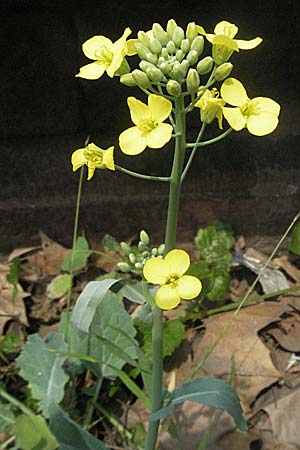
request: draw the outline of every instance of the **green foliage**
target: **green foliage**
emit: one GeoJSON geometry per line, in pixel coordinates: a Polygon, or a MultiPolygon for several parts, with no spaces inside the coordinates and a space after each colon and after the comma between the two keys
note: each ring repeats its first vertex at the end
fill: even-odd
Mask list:
{"type": "Polygon", "coordinates": [[[292,231],[291,236],[291,240],[288,245],[288,250],[293,253],[297,255],[300,255],[300,223],[296,224],[298,225],[295,225],[292,231]]]}
{"type": "Polygon", "coordinates": [[[62,334],[56,333],[50,333],[44,341],[36,334],[30,335],[20,355],[16,361],[20,369],[20,375],[29,383],[31,390],[31,394],[34,399],[38,400],[39,406],[42,410],[44,415],[47,417],[49,413],[48,408],[53,401],[58,403],[63,399],[64,393],[64,387],[69,378],[62,366],[63,366],[66,357],[56,353],[52,350],[65,351],[66,347],[62,334]]]}
{"type": "Polygon", "coordinates": [[[126,280],[126,284],[117,292],[125,298],[135,303],[142,304],[146,303],[145,302],[145,296],[143,290],[142,284],[130,280],[126,280]]]}
{"type": "Polygon", "coordinates": [[[15,421],[15,415],[13,411],[12,405],[10,403],[6,403],[1,400],[0,403],[0,433],[7,431],[7,432],[11,432],[12,426],[14,425],[15,421]]]}
{"type": "Polygon", "coordinates": [[[89,257],[93,252],[93,251],[89,249],[89,245],[86,239],[82,236],[77,238],[75,245],[75,249],[69,253],[61,267],[61,271],[71,273],[72,258],[72,254],[74,251],[73,262],[73,271],[79,271],[83,269],[87,266],[87,262],[89,257]]]}
{"type": "Polygon", "coordinates": [[[242,431],[247,431],[247,426],[242,411],[238,397],[230,385],[226,381],[218,379],[214,377],[206,377],[208,378],[197,379],[184,384],[179,388],[173,391],[170,395],[164,407],[150,416],[150,420],[164,419],[166,417],[171,415],[175,406],[187,400],[226,410],[233,418],[238,428],[242,431]]]}
{"type": "Polygon", "coordinates": [[[13,353],[14,353],[17,351],[17,347],[19,342],[19,337],[15,335],[12,333],[8,333],[7,335],[3,336],[3,338],[1,341],[1,349],[4,354],[13,353]]]}
{"type": "MultiPolygon", "coordinates": [[[[163,330],[163,357],[171,355],[185,337],[185,328],[180,320],[171,320],[164,323],[163,330]]],[[[151,361],[152,355],[152,325],[144,322],[136,318],[135,324],[139,331],[143,336],[143,342],[142,347],[144,352],[148,357],[151,361]]]]}
{"type": "Polygon", "coordinates": [[[54,450],[58,448],[58,443],[53,435],[50,431],[43,417],[38,415],[23,415],[19,415],[14,426],[14,434],[15,434],[18,447],[23,450],[54,450]]]}
{"type": "Polygon", "coordinates": [[[220,300],[227,291],[229,287],[230,281],[229,272],[231,259],[232,259],[230,250],[233,246],[235,241],[231,229],[219,222],[206,228],[199,230],[195,238],[195,242],[201,261],[191,264],[188,273],[199,277],[203,283],[203,290],[202,295],[206,295],[210,300],[215,301],[220,300]]]}
{"type": "Polygon", "coordinates": [[[109,252],[116,253],[119,251],[120,246],[116,239],[112,236],[108,234],[104,234],[106,235],[103,238],[103,246],[105,250],[109,252]]]}
{"type": "Polygon", "coordinates": [[[99,440],[98,440],[89,433],[81,428],[81,427],[63,412],[57,405],[53,404],[50,408],[50,429],[56,438],[60,445],[59,450],[108,450],[106,446],[99,440]]]}
{"type": "Polygon", "coordinates": [[[17,286],[20,274],[20,271],[21,261],[19,257],[15,257],[9,267],[9,271],[6,277],[6,278],[9,283],[13,285],[13,289],[12,300],[14,301],[16,298],[18,294],[18,290],[17,286]]]}
{"type": "Polygon", "coordinates": [[[54,299],[62,297],[62,296],[68,292],[72,278],[73,277],[69,274],[65,273],[66,274],[59,275],[55,277],[47,287],[47,294],[49,298],[54,299]]]}
{"type": "MultiPolygon", "coordinates": [[[[77,318],[78,311],[75,311],[75,306],[72,316],[72,323],[69,331],[70,347],[71,353],[82,354],[87,355],[99,361],[99,365],[103,376],[107,378],[115,378],[116,374],[112,367],[120,369],[127,363],[136,366],[137,352],[137,344],[134,339],[136,332],[131,316],[126,311],[121,301],[121,297],[109,291],[105,292],[98,287],[107,281],[114,282],[117,280],[106,280],[103,282],[97,282],[90,283],[87,287],[94,283],[96,284],[96,296],[91,289],[91,296],[96,300],[93,304],[93,312],[87,334],[86,330],[86,326],[79,328],[74,320],[74,310],[77,318]],[[100,296],[97,295],[100,291],[100,296]],[[101,301],[98,300],[101,296],[101,301]]],[[[87,303],[89,303],[89,295],[85,292],[87,303]]]]}

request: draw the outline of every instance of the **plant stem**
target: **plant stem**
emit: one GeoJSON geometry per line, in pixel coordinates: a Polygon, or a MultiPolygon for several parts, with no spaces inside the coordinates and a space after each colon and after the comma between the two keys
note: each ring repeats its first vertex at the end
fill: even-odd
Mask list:
{"type": "Polygon", "coordinates": [[[197,145],[201,139],[205,130],[206,126],[206,124],[207,123],[203,122],[200,130],[197,137],[196,142],[193,148],[185,167],[181,177],[181,183],[183,182],[185,178],[193,160],[195,154],[197,150],[197,145]]]}
{"type": "Polygon", "coordinates": [[[125,173],[129,175],[134,177],[143,179],[147,180],[156,181],[165,181],[169,182],[171,178],[167,177],[153,176],[141,174],[124,168],[118,165],[114,165],[116,169],[125,173]]]}
{"type": "MultiPolygon", "coordinates": [[[[181,181],[181,176],[184,160],[186,144],[186,125],[185,120],[184,99],[182,95],[175,98],[175,126],[176,139],[174,156],[170,182],[169,200],[165,240],[165,252],[167,253],[175,247],[176,243],[177,227],[180,197],[181,181]]],[[[152,343],[152,350],[153,354],[152,359],[153,363],[152,378],[152,398],[151,413],[153,413],[161,408],[162,404],[162,389],[163,367],[163,322],[162,324],[163,311],[154,304],[153,310],[152,343]]],[[[145,450],[155,450],[160,420],[150,421],[149,422],[145,445],[145,450]]]]}
{"type": "Polygon", "coordinates": [[[1,397],[5,398],[8,402],[20,409],[24,414],[29,415],[34,415],[34,412],[31,410],[20,401],[15,398],[2,389],[0,389],[0,397],[1,397]]]}
{"type": "Polygon", "coordinates": [[[95,407],[101,389],[103,378],[101,373],[99,377],[97,380],[95,390],[93,397],[89,403],[87,409],[83,428],[85,429],[89,429],[95,407]]]}
{"type": "Polygon", "coordinates": [[[224,138],[233,131],[232,128],[230,128],[228,129],[220,135],[213,138],[209,140],[200,142],[193,143],[189,143],[185,146],[188,148],[193,148],[193,151],[195,147],[200,147],[212,144],[224,138]]]}

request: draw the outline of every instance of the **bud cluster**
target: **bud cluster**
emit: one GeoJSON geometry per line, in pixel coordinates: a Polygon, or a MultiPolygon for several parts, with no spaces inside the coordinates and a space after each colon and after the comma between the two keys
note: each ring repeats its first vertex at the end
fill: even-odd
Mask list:
{"type": "Polygon", "coordinates": [[[140,239],[137,245],[130,245],[125,242],[121,242],[120,245],[124,255],[124,261],[118,263],[117,265],[119,269],[123,272],[131,272],[140,274],[142,271],[145,263],[149,258],[158,257],[162,258],[165,250],[165,246],[166,245],[162,244],[157,247],[149,248],[150,240],[149,235],[143,230],[142,230],[139,237],[140,239]]]}
{"type": "Polygon", "coordinates": [[[192,94],[196,93],[200,85],[200,76],[207,74],[213,69],[214,61],[212,57],[208,56],[200,60],[204,47],[204,38],[198,34],[197,28],[195,22],[190,22],[187,26],[185,30],[176,24],[175,20],[171,19],[167,23],[166,31],[159,23],[154,23],[151,30],[147,32],[139,31],[137,35],[138,38],[135,46],[137,53],[141,60],[139,64],[139,69],[136,69],[131,72],[121,76],[121,83],[131,86],[136,85],[144,89],[150,88],[153,83],[162,83],[166,88],[169,95],[176,96],[182,92],[182,85],[186,82],[186,90],[192,94]]]}

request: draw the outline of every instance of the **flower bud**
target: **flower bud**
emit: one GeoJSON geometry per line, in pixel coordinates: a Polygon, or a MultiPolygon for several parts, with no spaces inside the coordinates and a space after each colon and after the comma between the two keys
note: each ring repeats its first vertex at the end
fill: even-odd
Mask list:
{"type": "Polygon", "coordinates": [[[146,71],[147,74],[151,81],[156,82],[157,82],[161,81],[164,77],[164,75],[162,71],[158,68],[153,66],[154,67],[149,67],[146,71]]]}
{"type": "Polygon", "coordinates": [[[199,57],[202,54],[204,46],[204,40],[203,36],[196,36],[191,45],[191,50],[196,50],[199,57]]]}
{"type": "Polygon", "coordinates": [[[164,46],[165,46],[169,40],[169,38],[167,34],[160,24],[156,23],[154,23],[152,27],[153,36],[157,39],[159,40],[163,47],[164,46]]]}
{"type": "Polygon", "coordinates": [[[224,63],[218,67],[217,68],[215,72],[214,77],[216,80],[217,81],[221,81],[228,77],[230,74],[233,68],[233,66],[231,63],[227,62],[225,63],[224,63]]]}
{"type": "Polygon", "coordinates": [[[190,22],[187,27],[186,32],[186,38],[192,43],[194,39],[198,36],[198,30],[197,32],[196,24],[194,22],[190,22]]]}
{"type": "Polygon", "coordinates": [[[184,53],[187,53],[190,49],[190,43],[188,39],[183,39],[181,43],[181,48],[184,53]]]}
{"type": "Polygon", "coordinates": [[[213,45],[212,48],[212,56],[214,60],[214,61],[218,66],[228,61],[233,52],[233,50],[223,45],[213,45]]]}
{"type": "Polygon", "coordinates": [[[190,50],[186,58],[189,62],[192,65],[196,63],[198,59],[198,52],[195,50],[190,50]]]}
{"type": "Polygon", "coordinates": [[[169,55],[170,53],[170,55],[175,53],[176,51],[176,47],[174,42],[173,41],[169,41],[167,44],[166,48],[168,52],[169,55]]]}
{"type": "Polygon", "coordinates": [[[171,95],[173,96],[177,96],[177,95],[181,94],[182,90],[181,91],[181,86],[177,81],[173,80],[169,80],[167,83],[166,88],[167,92],[171,95]]]}
{"type": "Polygon", "coordinates": [[[146,246],[145,246],[143,242],[140,241],[138,244],[138,248],[139,252],[141,252],[145,251],[146,246]]]}
{"type": "Polygon", "coordinates": [[[149,251],[146,251],[146,250],[142,252],[143,259],[144,258],[148,258],[150,255],[149,251]]]}
{"type": "Polygon", "coordinates": [[[143,59],[145,59],[149,62],[155,65],[157,64],[158,59],[157,55],[151,52],[149,52],[146,54],[146,58],[143,59]]]}
{"type": "Polygon", "coordinates": [[[174,19],[170,19],[167,23],[167,32],[169,39],[172,39],[172,36],[174,31],[177,26],[177,24],[174,19]]]}
{"type": "Polygon", "coordinates": [[[161,244],[158,248],[158,255],[163,255],[165,251],[165,244],[161,244]]]}
{"type": "Polygon", "coordinates": [[[178,81],[182,81],[185,76],[185,72],[181,66],[181,64],[177,61],[175,61],[173,65],[173,67],[171,73],[173,78],[178,81]]]}
{"type": "Polygon", "coordinates": [[[117,267],[123,272],[129,272],[131,270],[129,265],[125,262],[119,262],[118,264],[117,262],[117,267]]]}
{"type": "Polygon", "coordinates": [[[184,38],[184,31],[181,27],[177,26],[174,30],[172,36],[172,40],[178,48],[181,46],[181,43],[184,38]]]}
{"type": "Polygon", "coordinates": [[[161,54],[163,58],[168,58],[169,54],[169,53],[166,47],[163,47],[161,51],[161,54]]]}
{"type": "Polygon", "coordinates": [[[213,64],[214,62],[212,57],[208,56],[204,58],[197,64],[197,70],[200,76],[208,73],[212,70],[213,64]]]}
{"type": "Polygon", "coordinates": [[[151,87],[151,83],[146,73],[141,70],[137,69],[136,69],[132,72],[132,76],[134,80],[138,86],[144,89],[147,89],[151,87]]]}
{"type": "Polygon", "coordinates": [[[120,245],[121,248],[125,255],[128,256],[131,251],[131,247],[125,242],[121,242],[120,245]]]}
{"type": "Polygon", "coordinates": [[[151,253],[153,256],[157,256],[158,250],[155,246],[151,251],[151,253]]]}
{"type": "Polygon", "coordinates": [[[134,79],[131,73],[126,73],[128,74],[121,75],[120,80],[121,83],[127,86],[136,86],[137,84],[134,79]]]}
{"type": "Polygon", "coordinates": [[[137,264],[136,262],[134,266],[135,268],[135,269],[139,270],[143,269],[144,264],[141,262],[137,262],[137,264]]]}
{"type": "Polygon", "coordinates": [[[158,62],[158,66],[161,71],[165,74],[169,74],[170,70],[171,69],[169,64],[164,61],[159,63],[158,62]]]}
{"type": "Polygon", "coordinates": [[[190,65],[189,61],[186,59],[184,59],[180,64],[181,69],[184,74],[184,76],[185,76],[190,65]]]}
{"type": "Polygon", "coordinates": [[[144,60],[139,63],[139,65],[140,69],[145,72],[148,72],[146,71],[151,68],[155,68],[157,67],[153,64],[147,61],[144,60]]]}
{"type": "Polygon", "coordinates": [[[143,44],[139,42],[136,42],[135,45],[136,50],[138,55],[142,60],[146,60],[147,58],[147,54],[149,53],[149,49],[143,44]]]}
{"type": "Polygon", "coordinates": [[[130,262],[133,264],[136,262],[136,255],[134,253],[130,253],[128,256],[130,262]]]}
{"type": "Polygon", "coordinates": [[[149,47],[153,53],[158,54],[156,55],[160,54],[161,50],[162,50],[162,46],[159,40],[155,38],[151,38],[150,40],[149,47]]]}
{"type": "Polygon", "coordinates": [[[177,50],[176,54],[176,58],[178,62],[181,62],[184,57],[184,52],[180,49],[178,50],[177,50]]]}
{"type": "Polygon", "coordinates": [[[200,84],[200,78],[196,69],[190,68],[188,72],[186,83],[188,92],[192,94],[197,92],[198,89],[200,84]]]}
{"type": "Polygon", "coordinates": [[[141,230],[140,233],[140,240],[145,246],[149,245],[150,241],[150,237],[149,236],[145,230],[141,230]]]}
{"type": "Polygon", "coordinates": [[[143,31],[139,31],[137,34],[138,40],[147,47],[150,48],[150,39],[148,35],[143,31]]]}

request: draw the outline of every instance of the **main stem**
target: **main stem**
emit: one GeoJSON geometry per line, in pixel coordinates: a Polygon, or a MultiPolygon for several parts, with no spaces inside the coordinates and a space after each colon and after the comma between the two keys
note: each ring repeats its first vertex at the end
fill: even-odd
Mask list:
{"type": "MultiPolygon", "coordinates": [[[[165,250],[166,254],[176,246],[177,225],[180,199],[181,181],[181,176],[183,167],[186,144],[186,127],[185,118],[184,99],[182,95],[175,98],[175,124],[176,142],[172,170],[170,180],[169,200],[165,240],[165,250]]],[[[162,319],[163,315],[163,311],[154,304],[153,311],[152,342],[152,359],[153,363],[152,376],[152,401],[151,414],[160,409],[162,405],[163,355],[163,324],[162,319]]],[[[146,438],[145,446],[145,450],[155,450],[160,420],[155,421],[150,421],[146,438]]]]}

